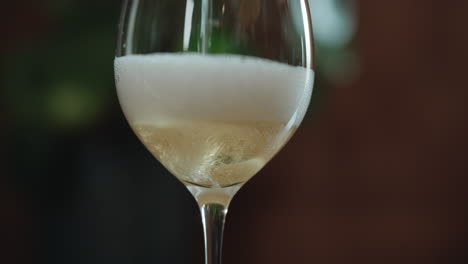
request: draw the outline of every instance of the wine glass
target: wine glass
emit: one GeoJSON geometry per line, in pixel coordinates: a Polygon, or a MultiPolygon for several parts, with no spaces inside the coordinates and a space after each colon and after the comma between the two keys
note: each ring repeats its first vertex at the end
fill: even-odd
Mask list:
{"type": "Polygon", "coordinates": [[[116,83],[119,99],[127,120],[137,136],[151,153],[176,177],[184,184],[193,195],[200,207],[204,229],[206,264],[221,264],[221,245],[225,218],[229,204],[235,193],[269,161],[284,145],[302,122],[310,101],[314,77],[313,66],[313,39],[308,0],[124,0],[118,34],[118,43],[115,64],[116,83]]]}

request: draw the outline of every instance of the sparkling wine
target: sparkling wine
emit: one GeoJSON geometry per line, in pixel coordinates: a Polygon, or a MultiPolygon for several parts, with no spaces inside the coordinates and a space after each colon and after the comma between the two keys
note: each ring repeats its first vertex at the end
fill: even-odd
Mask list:
{"type": "Polygon", "coordinates": [[[175,123],[170,122],[163,125],[153,124],[132,124],[134,130],[144,144],[162,164],[184,183],[207,187],[228,187],[242,184],[258,172],[279,150],[294,131],[295,126],[287,128],[283,123],[268,121],[259,122],[253,121],[181,121],[175,123]]]}
{"type": "Polygon", "coordinates": [[[115,69],[119,99],[127,119],[142,142],[167,169],[187,185],[201,186],[210,188],[240,185],[257,173],[284,145],[302,121],[310,99],[314,74],[312,70],[258,58],[229,55],[201,55],[186,53],[178,54],[133,55],[116,58],[115,69]]]}

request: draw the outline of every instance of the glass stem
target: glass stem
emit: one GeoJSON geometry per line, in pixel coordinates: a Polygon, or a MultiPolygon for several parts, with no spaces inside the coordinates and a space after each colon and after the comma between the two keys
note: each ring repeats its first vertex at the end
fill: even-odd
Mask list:
{"type": "Polygon", "coordinates": [[[227,212],[227,207],[221,204],[215,203],[209,203],[201,206],[201,213],[204,231],[205,247],[205,264],[221,264],[221,254],[223,234],[225,220],[227,212]]]}

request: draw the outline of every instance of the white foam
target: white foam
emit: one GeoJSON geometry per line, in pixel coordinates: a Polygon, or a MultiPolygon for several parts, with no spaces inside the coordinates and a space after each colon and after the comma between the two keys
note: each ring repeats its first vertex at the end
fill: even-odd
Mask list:
{"type": "Polygon", "coordinates": [[[295,67],[273,61],[251,57],[219,55],[202,55],[185,53],[179,54],[132,55],[116,58],[115,63],[116,81],[119,98],[124,111],[130,122],[157,122],[166,123],[172,120],[189,120],[194,119],[217,120],[251,120],[278,121],[297,125],[302,121],[311,97],[314,74],[312,70],[300,67],[295,67]]]}

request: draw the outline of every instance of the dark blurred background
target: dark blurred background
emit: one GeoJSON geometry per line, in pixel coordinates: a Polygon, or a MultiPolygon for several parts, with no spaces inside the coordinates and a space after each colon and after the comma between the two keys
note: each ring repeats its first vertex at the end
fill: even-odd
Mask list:
{"type": "MultiPolygon", "coordinates": [[[[241,190],[231,205],[225,236],[224,263],[400,263],[449,264],[468,263],[468,119],[466,72],[468,60],[468,1],[406,0],[381,1],[351,0],[310,0],[315,27],[317,75],[313,104],[303,125],[283,151],[241,190]]],[[[203,263],[202,229],[196,203],[182,185],[154,160],[131,132],[118,105],[113,78],[113,62],[120,1],[104,0],[16,0],[2,3],[0,52],[1,64],[0,144],[0,263],[203,263]]]]}

